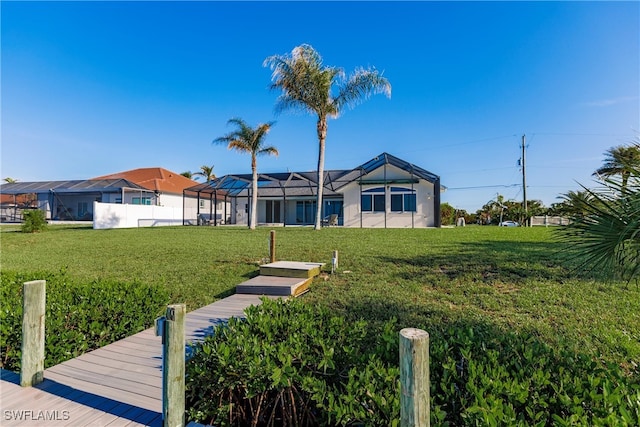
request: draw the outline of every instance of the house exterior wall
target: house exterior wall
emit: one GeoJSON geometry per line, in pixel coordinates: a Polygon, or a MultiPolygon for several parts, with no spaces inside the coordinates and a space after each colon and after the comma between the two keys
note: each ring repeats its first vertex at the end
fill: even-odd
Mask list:
{"type": "MultiPolygon", "coordinates": [[[[411,183],[388,183],[386,186],[382,184],[368,184],[362,185],[362,191],[378,188],[385,188],[384,192],[373,194],[384,194],[384,211],[380,212],[370,211],[361,212],[361,190],[359,181],[355,181],[344,187],[341,191],[344,196],[344,227],[382,228],[421,228],[435,226],[434,205],[434,184],[420,179],[418,183],[414,183],[412,188],[411,183]],[[391,212],[391,187],[397,187],[415,190],[416,212],[391,212]]],[[[362,181],[379,181],[408,180],[412,179],[411,173],[387,164],[362,177],[362,181]]],[[[411,190],[405,193],[410,194],[411,190]]]]}
{"type": "Polygon", "coordinates": [[[231,207],[230,224],[244,225],[248,225],[248,212],[250,205],[250,198],[246,197],[237,197],[232,199],[231,207]]]}

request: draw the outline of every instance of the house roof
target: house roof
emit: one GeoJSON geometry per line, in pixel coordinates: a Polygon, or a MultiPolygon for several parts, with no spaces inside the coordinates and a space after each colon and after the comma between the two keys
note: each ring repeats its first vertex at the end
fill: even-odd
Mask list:
{"type": "Polygon", "coordinates": [[[12,195],[36,193],[47,193],[51,192],[60,193],[76,193],[99,192],[116,192],[124,188],[146,190],[145,188],[125,179],[94,179],[90,180],[51,181],[7,183],[0,185],[0,194],[5,195],[12,195]]]}
{"type": "Polygon", "coordinates": [[[198,183],[179,174],[160,167],[153,167],[151,168],[140,168],[98,177],[93,179],[109,179],[120,178],[128,180],[137,184],[147,189],[164,193],[182,194],[185,189],[192,187],[198,183]]]}
{"type": "Polygon", "coordinates": [[[440,177],[420,167],[410,163],[384,152],[380,155],[370,160],[359,167],[361,169],[366,173],[369,173],[386,164],[390,164],[411,173],[413,175],[432,183],[439,181],[440,177]]]}
{"type": "MultiPolygon", "coordinates": [[[[382,154],[352,170],[329,170],[324,172],[324,197],[339,196],[338,190],[344,186],[363,177],[386,164],[390,164],[409,172],[418,179],[423,179],[433,183],[439,182],[440,177],[424,169],[386,153],[382,154]]],[[[306,172],[266,173],[258,175],[258,186],[260,197],[272,197],[295,196],[316,196],[317,175],[316,171],[306,172]]],[[[252,180],[252,174],[235,174],[222,176],[208,183],[200,184],[187,190],[196,190],[202,193],[209,191],[225,190],[230,196],[246,196],[249,192],[252,180]]]]}

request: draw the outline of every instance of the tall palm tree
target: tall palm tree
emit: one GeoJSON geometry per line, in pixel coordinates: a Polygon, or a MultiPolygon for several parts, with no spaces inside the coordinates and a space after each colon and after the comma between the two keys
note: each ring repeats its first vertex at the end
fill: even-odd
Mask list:
{"type": "Polygon", "coordinates": [[[342,68],[324,66],[321,56],[310,45],[304,44],[294,48],[290,54],[271,56],[265,59],[264,66],[269,66],[272,71],[272,89],[278,89],[282,91],[276,103],[276,111],[283,111],[289,109],[298,110],[318,116],[316,128],[319,145],[317,176],[317,201],[315,229],[321,229],[322,195],[323,191],[325,147],[328,118],[337,118],[346,107],[353,107],[365,100],[371,95],[381,93],[391,96],[391,84],[378,70],[358,68],[347,78],[342,68]]]}
{"type": "Polygon", "coordinates": [[[605,158],[603,166],[596,170],[593,175],[607,178],[619,175],[621,176],[621,190],[626,190],[628,181],[632,169],[640,167],[640,145],[634,144],[632,145],[622,145],[610,148],[605,153],[605,158]]]}
{"type": "Polygon", "coordinates": [[[265,146],[265,137],[275,122],[271,122],[260,124],[255,128],[250,127],[245,121],[239,118],[233,118],[228,121],[228,124],[236,125],[237,129],[226,135],[216,139],[212,142],[227,144],[228,148],[244,153],[249,153],[251,157],[252,183],[251,202],[251,212],[249,225],[250,229],[255,229],[257,218],[257,155],[279,155],[278,150],[273,146],[265,146]]]}
{"type": "Polygon", "coordinates": [[[206,182],[208,182],[216,178],[216,176],[214,172],[213,173],[214,165],[208,166],[204,165],[200,167],[200,171],[199,172],[195,172],[191,175],[195,177],[199,176],[204,178],[206,182]]]}

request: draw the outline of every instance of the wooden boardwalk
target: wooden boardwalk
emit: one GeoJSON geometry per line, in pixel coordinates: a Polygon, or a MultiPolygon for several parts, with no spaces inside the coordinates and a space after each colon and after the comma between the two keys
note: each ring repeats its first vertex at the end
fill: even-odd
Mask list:
{"type": "MultiPolygon", "coordinates": [[[[153,328],[44,370],[44,382],[36,386],[24,388],[19,385],[20,379],[18,374],[2,370],[0,385],[0,425],[27,427],[44,426],[158,426],[162,426],[162,350],[161,337],[156,337],[153,328]]],[[[199,341],[212,332],[214,325],[226,322],[231,317],[242,317],[247,306],[260,304],[261,295],[236,294],[188,313],[186,317],[186,342],[199,341]]]]}

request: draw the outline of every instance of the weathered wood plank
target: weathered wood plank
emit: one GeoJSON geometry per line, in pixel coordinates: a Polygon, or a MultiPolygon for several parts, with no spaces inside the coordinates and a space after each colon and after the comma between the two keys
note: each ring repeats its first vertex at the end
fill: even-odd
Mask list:
{"type": "MultiPolygon", "coordinates": [[[[116,359],[104,357],[100,354],[94,354],[92,352],[84,355],[76,359],[88,362],[97,365],[117,369],[124,372],[132,372],[156,376],[161,376],[161,365],[153,362],[151,365],[145,364],[135,363],[135,361],[129,360],[116,359]]],[[[137,358],[146,362],[149,359],[137,358]]]]}
{"type": "Polygon", "coordinates": [[[285,277],[273,276],[263,276],[261,275],[248,280],[236,286],[236,292],[239,294],[254,294],[263,295],[286,296],[293,296],[298,295],[306,290],[312,280],[311,278],[285,277]]]}
{"type": "Polygon", "coordinates": [[[162,377],[161,372],[138,372],[116,368],[108,366],[95,364],[94,363],[76,358],[65,362],[65,367],[75,368],[92,373],[97,376],[101,376],[107,378],[122,379],[127,381],[155,386],[158,386],[158,379],[162,377]]]}
{"type": "Polygon", "coordinates": [[[277,262],[266,264],[260,266],[260,275],[267,276],[294,277],[292,278],[312,278],[320,274],[321,267],[325,264],[321,263],[310,263],[286,261],[277,261],[277,262]]]}

